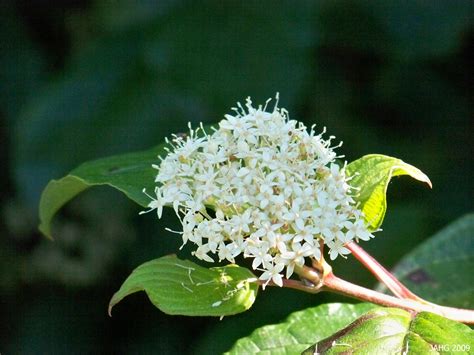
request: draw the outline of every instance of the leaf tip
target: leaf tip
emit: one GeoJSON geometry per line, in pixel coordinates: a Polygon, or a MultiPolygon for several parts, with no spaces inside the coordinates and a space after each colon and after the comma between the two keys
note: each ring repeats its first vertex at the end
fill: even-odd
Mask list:
{"type": "Polygon", "coordinates": [[[112,309],[118,302],[119,301],[115,300],[115,294],[110,301],[108,307],[107,312],[109,317],[112,317],[112,309]]]}
{"type": "Polygon", "coordinates": [[[41,223],[38,228],[38,229],[40,232],[42,234],[48,239],[51,241],[54,241],[54,239],[52,236],[51,232],[51,228],[47,225],[43,223],[41,223]]]}
{"type": "Polygon", "coordinates": [[[433,188],[432,183],[428,177],[427,178],[426,182],[430,188],[431,190],[433,188]]]}
{"type": "Polygon", "coordinates": [[[430,187],[428,188],[432,189],[432,183],[428,176],[426,174],[422,173],[422,174],[419,178],[420,181],[425,183],[430,187]]]}

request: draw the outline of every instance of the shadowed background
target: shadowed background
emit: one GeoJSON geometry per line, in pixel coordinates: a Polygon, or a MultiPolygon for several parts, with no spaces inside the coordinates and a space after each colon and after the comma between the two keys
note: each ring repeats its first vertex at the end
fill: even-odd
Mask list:
{"type": "MultiPolygon", "coordinates": [[[[128,274],[142,262],[175,252],[181,243],[176,236],[163,230],[165,226],[177,228],[174,214],[166,211],[165,224],[156,220],[155,213],[138,217],[139,208],[116,192],[106,188],[92,189],[69,204],[57,219],[52,243],[37,232],[37,207],[41,191],[50,179],[61,177],[83,161],[151,147],[173,132],[185,131],[187,122],[215,123],[237,103],[250,95],[256,105],[280,92],[280,106],[288,108],[291,118],[324,127],[345,144],[338,150],[350,161],[370,152],[396,156],[424,171],[433,181],[433,191],[407,178],[395,179],[389,186],[388,213],[382,231],[365,247],[390,268],[401,256],[446,224],[472,209],[473,173],[472,165],[473,53],[473,4],[468,1],[398,2],[302,1],[296,6],[292,1],[111,1],[60,0],[2,1],[0,5],[0,198],[0,352],[8,354],[141,353],[217,353],[227,350],[236,340],[261,325],[278,322],[292,312],[324,302],[349,299],[330,295],[307,295],[291,290],[271,289],[261,293],[252,310],[226,319],[168,317],[152,306],[143,293],[130,296],[114,309],[113,319],[106,316],[107,302],[128,274]]],[[[336,261],[334,270],[348,279],[371,287],[376,282],[350,258],[336,261]]],[[[189,249],[179,255],[190,258],[189,249]]]]}

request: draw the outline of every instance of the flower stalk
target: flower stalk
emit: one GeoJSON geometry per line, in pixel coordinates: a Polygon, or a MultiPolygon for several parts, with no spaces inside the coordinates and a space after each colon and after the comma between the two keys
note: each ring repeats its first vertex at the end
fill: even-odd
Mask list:
{"type": "Polygon", "coordinates": [[[410,299],[402,299],[381,293],[346,281],[331,273],[324,277],[322,290],[331,291],[364,301],[366,301],[388,307],[396,307],[404,309],[408,311],[417,313],[423,311],[435,313],[449,319],[467,324],[474,324],[474,311],[472,310],[449,307],[442,306],[430,303],[424,303],[410,299]]]}
{"type": "Polygon", "coordinates": [[[365,267],[398,298],[405,299],[410,299],[422,303],[429,303],[416,295],[412,292],[404,285],[392,274],[386,269],[360,246],[356,242],[351,241],[344,246],[349,249],[354,257],[365,267]]]}

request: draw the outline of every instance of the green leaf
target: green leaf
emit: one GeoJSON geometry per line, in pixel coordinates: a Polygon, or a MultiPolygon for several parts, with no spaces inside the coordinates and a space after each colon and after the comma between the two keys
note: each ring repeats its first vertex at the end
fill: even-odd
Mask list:
{"type": "Polygon", "coordinates": [[[408,254],[397,264],[393,271],[398,278],[411,290],[420,296],[434,302],[457,307],[474,308],[474,284],[472,280],[472,270],[474,270],[474,214],[472,213],[460,218],[437,233],[408,254]]]}
{"type": "Polygon", "coordinates": [[[405,354],[446,353],[457,352],[461,354],[468,354],[470,349],[474,349],[474,332],[467,326],[432,313],[424,312],[418,313],[413,319],[409,312],[396,308],[380,308],[370,311],[343,329],[307,349],[303,354],[312,354],[316,353],[325,354],[351,353],[372,354],[405,354]]]}
{"type": "Polygon", "coordinates": [[[51,238],[51,221],[58,210],[65,204],[81,192],[90,187],[98,185],[108,185],[121,191],[131,199],[142,206],[146,207],[149,202],[149,198],[142,192],[145,187],[151,194],[154,190],[154,182],[156,171],[152,168],[152,164],[158,163],[158,155],[165,153],[163,144],[157,147],[149,150],[105,158],[85,163],[72,171],[66,176],[58,180],[53,180],[48,183],[42,194],[39,208],[40,224],[39,228],[42,233],[51,238]]]}
{"type": "Polygon", "coordinates": [[[144,263],[137,267],[113,296],[109,305],[109,315],[113,306],[130,294],[140,291],[145,291],[153,304],[165,313],[175,315],[200,316],[220,316],[231,315],[246,311],[250,308],[255,300],[259,286],[254,275],[248,269],[234,265],[207,269],[189,261],[179,259],[175,256],[167,256],[144,263]]]}
{"type": "Polygon", "coordinates": [[[228,354],[252,354],[256,353],[279,354],[288,354],[299,353],[316,342],[332,334],[345,326],[376,305],[364,303],[352,305],[354,304],[331,303],[333,304],[324,304],[317,307],[311,308],[291,314],[283,323],[265,326],[256,330],[249,336],[241,339],[237,341],[228,354]]]}
{"type": "Polygon", "coordinates": [[[323,354],[346,353],[381,354],[420,354],[429,352],[437,349],[441,354],[443,349],[459,350],[466,349],[465,353],[474,348],[474,332],[467,326],[432,313],[424,312],[419,313],[413,318],[409,312],[396,308],[384,308],[365,303],[353,305],[347,304],[325,304],[317,307],[294,313],[285,321],[280,324],[265,326],[254,331],[250,336],[238,340],[228,354],[256,353],[275,354],[298,354],[302,352],[309,354],[319,353],[323,354]]]}
{"type": "Polygon", "coordinates": [[[359,189],[359,193],[355,196],[355,200],[360,203],[360,207],[364,214],[366,223],[370,231],[376,231],[382,224],[387,208],[386,193],[388,185],[392,177],[404,175],[408,175],[418,180],[427,183],[431,188],[431,183],[428,177],[421,171],[413,166],[406,163],[399,159],[379,154],[370,154],[363,157],[348,164],[346,168],[347,175],[353,177],[350,182],[351,186],[359,189]]]}

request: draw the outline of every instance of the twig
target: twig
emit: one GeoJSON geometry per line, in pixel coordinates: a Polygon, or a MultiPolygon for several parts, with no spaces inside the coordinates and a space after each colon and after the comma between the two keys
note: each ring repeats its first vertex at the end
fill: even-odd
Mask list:
{"type": "Polygon", "coordinates": [[[410,299],[422,303],[429,304],[429,302],[421,298],[413,293],[405,286],[392,274],[355,242],[351,241],[345,245],[352,253],[357,260],[363,265],[382,283],[396,296],[403,299],[410,299]]]}
{"type": "Polygon", "coordinates": [[[391,296],[369,289],[353,284],[337,277],[332,272],[324,278],[324,289],[350,296],[357,299],[372,302],[384,306],[401,308],[410,311],[420,312],[425,311],[435,313],[450,319],[468,324],[474,324],[474,310],[462,309],[441,306],[434,304],[427,304],[409,299],[401,299],[391,296]]]}

